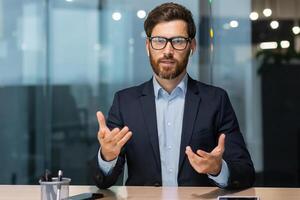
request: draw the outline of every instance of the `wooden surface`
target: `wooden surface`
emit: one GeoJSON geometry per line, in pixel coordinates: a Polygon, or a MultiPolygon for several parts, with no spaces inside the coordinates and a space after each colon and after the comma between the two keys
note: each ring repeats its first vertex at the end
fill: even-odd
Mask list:
{"type": "MultiPolygon", "coordinates": [[[[93,186],[70,186],[70,196],[82,193],[93,192],[100,192],[104,194],[104,199],[121,200],[127,199],[132,200],[150,200],[161,199],[176,200],[180,199],[189,200],[198,200],[202,199],[204,200],[217,199],[218,196],[223,195],[244,195],[259,196],[261,200],[300,200],[300,188],[252,188],[245,190],[232,192],[223,190],[213,187],[141,187],[112,187],[107,190],[99,190],[93,186]]],[[[0,185],[0,200],[15,200],[19,199],[26,200],[40,200],[40,185],[0,185]]]]}

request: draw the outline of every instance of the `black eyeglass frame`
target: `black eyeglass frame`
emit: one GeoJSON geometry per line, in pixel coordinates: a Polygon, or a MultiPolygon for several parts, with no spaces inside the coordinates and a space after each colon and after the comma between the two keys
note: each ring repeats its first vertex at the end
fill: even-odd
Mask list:
{"type": "Polygon", "coordinates": [[[167,45],[168,42],[170,42],[171,46],[176,50],[181,51],[185,50],[188,45],[189,42],[190,44],[192,39],[190,38],[188,38],[180,36],[168,38],[160,36],[155,36],[153,37],[148,37],[148,38],[150,42],[151,47],[156,50],[160,50],[164,49],[167,45]],[[173,39],[178,39],[176,38],[180,38],[185,40],[186,42],[186,44],[184,48],[182,49],[178,49],[174,47],[173,42],[172,44],[173,39]],[[159,48],[154,48],[152,42],[153,38],[154,39],[157,38],[165,39],[166,41],[165,45],[161,48],[157,49],[159,48]]]}

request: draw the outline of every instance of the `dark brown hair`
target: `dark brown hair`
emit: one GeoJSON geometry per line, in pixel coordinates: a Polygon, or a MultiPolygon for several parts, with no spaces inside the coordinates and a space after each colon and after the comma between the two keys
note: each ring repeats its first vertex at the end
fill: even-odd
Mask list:
{"type": "Polygon", "coordinates": [[[152,31],[155,26],[159,23],[164,22],[168,22],[174,20],[182,20],[186,22],[188,26],[188,33],[189,37],[193,39],[195,37],[196,33],[196,29],[195,25],[191,11],[186,8],[182,5],[171,2],[172,3],[165,3],[160,5],[156,7],[148,14],[147,18],[144,23],[144,29],[148,37],[151,37],[152,31]]]}

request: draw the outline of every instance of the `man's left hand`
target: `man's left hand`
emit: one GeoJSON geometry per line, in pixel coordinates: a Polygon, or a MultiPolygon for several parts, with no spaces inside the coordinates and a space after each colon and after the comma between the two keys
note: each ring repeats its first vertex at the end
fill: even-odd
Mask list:
{"type": "Polygon", "coordinates": [[[188,157],[190,163],[193,168],[199,173],[203,173],[213,175],[217,175],[220,173],[222,166],[222,158],[225,148],[225,134],[222,133],[219,137],[218,141],[218,145],[209,153],[202,150],[197,150],[196,153],[193,152],[190,146],[187,146],[185,152],[188,157]]]}

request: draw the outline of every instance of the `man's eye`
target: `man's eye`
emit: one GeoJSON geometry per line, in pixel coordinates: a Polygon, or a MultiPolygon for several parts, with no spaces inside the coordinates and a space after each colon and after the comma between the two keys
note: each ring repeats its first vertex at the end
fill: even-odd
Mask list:
{"type": "Polygon", "coordinates": [[[181,38],[176,38],[172,40],[173,44],[180,44],[185,43],[185,40],[181,38]]]}
{"type": "Polygon", "coordinates": [[[159,43],[165,43],[165,39],[161,38],[156,38],[154,41],[154,42],[159,43]]]}

